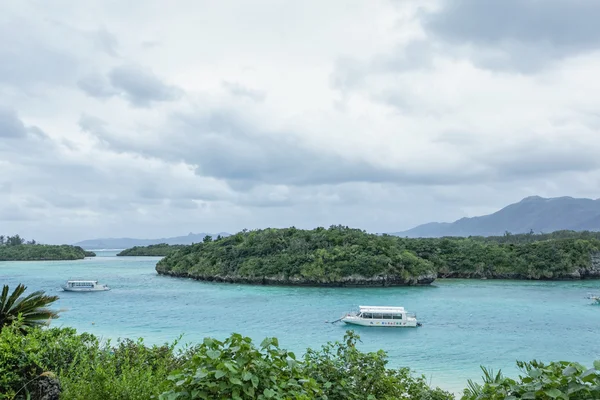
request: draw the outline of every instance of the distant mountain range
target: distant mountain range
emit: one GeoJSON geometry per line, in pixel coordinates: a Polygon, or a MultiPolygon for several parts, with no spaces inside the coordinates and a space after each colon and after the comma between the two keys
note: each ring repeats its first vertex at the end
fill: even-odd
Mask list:
{"type": "Polygon", "coordinates": [[[85,249],[93,250],[104,249],[124,249],[136,246],[145,246],[162,243],[171,244],[189,244],[202,242],[203,238],[208,235],[214,238],[221,234],[222,238],[231,234],[224,232],[216,234],[204,233],[190,233],[186,236],[173,237],[169,238],[151,239],[119,238],[105,238],[86,240],[79,242],[73,244],[79,246],[85,249]]]}
{"type": "Polygon", "coordinates": [[[442,223],[434,222],[421,225],[406,231],[390,234],[405,237],[431,237],[454,236],[495,236],[502,235],[506,232],[514,233],[527,233],[533,230],[536,233],[548,233],[559,230],[590,231],[600,231],[600,199],[573,198],[569,197],[545,198],[537,196],[531,196],[489,215],[469,218],[463,218],[451,223],[442,223]]]}

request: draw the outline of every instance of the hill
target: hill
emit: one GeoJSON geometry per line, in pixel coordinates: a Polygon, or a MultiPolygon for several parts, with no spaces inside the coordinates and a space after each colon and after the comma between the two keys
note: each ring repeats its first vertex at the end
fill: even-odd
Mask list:
{"type": "Polygon", "coordinates": [[[24,244],[16,245],[0,245],[0,261],[37,261],[60,260],[77,260],[95,256],[95,253],[89,252],[77,246],[65,245],[24,244]]]}
{"type": "Polygon", "coordinates": [[[597,233],[564,231],[542,235],[525,234],[486,238],[482,237],[404,238],[388,235],[373,235],[360,230],[339,226],[333,226],[328,229],[301,230],[294,228],[245,231],[226,238],[188,246],[169,254],[157,264],[156,269],[159,274],[209,281],[266,284],[329,286],[393,286],[431,283],[437,276],[452,278],[530,279],[538,280],[587,279],[600,279],[600,241],[597,233]]]}
{"type": "Polygon", "coordinates": [[[193,234],[195,233],[190,233],[186,236],[172,237],[168,238],[150,239],[122,238],[104,238],[85,240],[74,244],[75,246],[79,246],[88,249],[127,249],[138,246],[147,246],[159,244],[180,245],[188,245],[201,242],[207,235],[215,238],[219,235],[223,237],[231,235],[225,232],[222,232],[217,234],[203,233],[193,234]]]}
{"type": "Polygon", "coordinates": [[[122,251],[117,254],[117,256],[164,256],[179,249],[184,247],[186,245],[170,245],[162,243],[160,244],[145,246],[136,246],[122,251]]]}
{"type": "Polygon", "coordinates": [[[228,237],[184,247],[168,255],[157,264],[156,269],[159,274],[213,281],[265,284],[326,286],[391,286],[429,284],[436,278],[433,263],[418,257],[412,252],[402,247],[398,237],[369,234],[363,231],[340,226],[333,226],[328,229],[301,230],[296,228],[244,231],[228,237]]]}
{"type": "Polygon", "coordinates": [[[592,199],[565,197],[551,198],[544,198],[537,196],[532,196],[505,207],[493,214],[470,218],[463,218],[451,223],[439,223],[435,222],[420,225],[407,231],[392,233],[392,235],[407,237],[480,236],[498,236],[507,233],[527,233],[532,231],[536,233],[547,233],[560,230],[586,231],[600,231],[600,199],[592,199]]]}

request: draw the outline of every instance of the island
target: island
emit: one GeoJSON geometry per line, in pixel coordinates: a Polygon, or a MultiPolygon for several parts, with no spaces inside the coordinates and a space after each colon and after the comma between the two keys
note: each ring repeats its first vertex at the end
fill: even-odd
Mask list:
{"type": "Polygon", "coordinates": [[[182,248],[160,260],[155,268],[159,274],[209,281],[258,284],[326,286],[387,286],[428,285],[436,279],[436,271],[432,262],[416,256],[414,252],[402,247],[399,239],[391,236],[381,236],[342,226],[333,226],[328,229],[303,230],[294,228],[243,231],[231,236],[214,240],[207,238],[203,242],[182,248]]]}
{"type": "Polygon", "coordinates": [[[118,253],[117,256],[165,256],[175,251],[185,247],[185,245],[171,245],[164,243],[146,246],[135,246],[131,248],[126,249],[118,253]]]}
{"type": "Polygon", "coordinates": [[[231,236],[214,240],[209,238],[200,243],[184,247],[166,256],[156,264],[157,274],[208,281],[239,283],[283,285],[334,286],[383,286],[428,285],[438,278],[556,280],[600,278],[600,238],[588,232],[577,232],[543,235],[526,234],[497,237],[452,237],[415,239],[386,235],[369,234],[364,231],[341,226],[333,226],[327,229],[321,227],[313,230],[304,230],[293,228],[243,231],[231,236]]]}

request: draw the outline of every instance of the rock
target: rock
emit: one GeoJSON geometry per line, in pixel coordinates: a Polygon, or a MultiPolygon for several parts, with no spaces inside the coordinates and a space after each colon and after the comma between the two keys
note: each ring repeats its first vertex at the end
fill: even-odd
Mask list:
{"type": "Polygon", "coordinates": [[[59,381],[55,377],[49,376],[43,376],[35,381],[35,387],[33,391],[32,399],[37,400],[59,400],[61,390],[59,381]]]}

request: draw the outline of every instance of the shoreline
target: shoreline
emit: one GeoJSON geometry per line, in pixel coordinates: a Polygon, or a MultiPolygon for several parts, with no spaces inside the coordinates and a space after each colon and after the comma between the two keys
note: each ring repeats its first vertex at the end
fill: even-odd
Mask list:
{"type": "Polygon", "coordinates": [[[357,275],[348,276],[334,282],[327,282],[297,278],[285,278],[281,276],[267,277],[268,276],[258,277],[220,276],[194,276],[186,272],[178,273],[174,273],[170,271],[159,270],[158,264],[156,268],[157,275],[179,278],[183,278],[206,282],[237,284],[244,284],[258,286],[280,286],[303,287],[330,287],[353,288],[401,287],[422,286],[429,286],[437,279],[433,275],[428,275],[416,277],[409,280],[404,279],[398,276],[380,276],[368,278],[357,275]]]}

